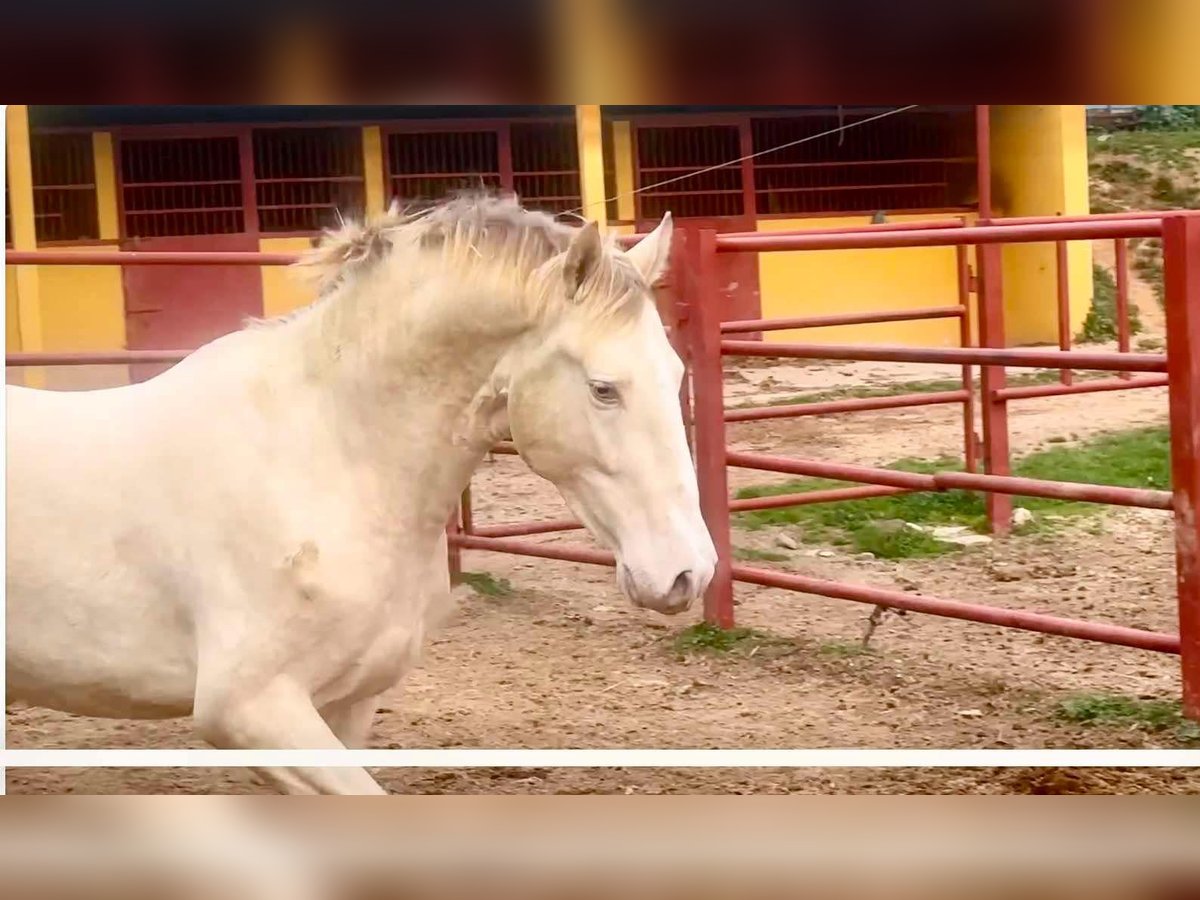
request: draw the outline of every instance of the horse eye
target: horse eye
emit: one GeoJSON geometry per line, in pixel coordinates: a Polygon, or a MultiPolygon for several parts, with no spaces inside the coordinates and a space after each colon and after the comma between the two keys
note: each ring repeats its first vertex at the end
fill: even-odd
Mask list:
{"type": "Polygon", "coordinates": [[[611,383],[598,381],[591,381],[589,385],[592,395],[597,401],[606,404],[611,404],[617,402],[619,395],[615,386],[611,383]]]}

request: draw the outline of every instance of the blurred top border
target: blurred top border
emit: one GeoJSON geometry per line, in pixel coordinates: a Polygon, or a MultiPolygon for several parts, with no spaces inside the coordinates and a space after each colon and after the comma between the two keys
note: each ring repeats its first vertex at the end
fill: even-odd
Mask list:
{"type": "Polygon", "coordinates": [[[1200,78],[1189,38],[1200,30],[1200,5],[1186,0],[1142,0],[1137,4],[1072,0],[927,0],[919,4],[880,0],[537,0],[440,0],[436,3],[346,0],[336,6],[308,0],[175,0],[171,3],[41,0],[7,5],[0,40],[0,100],[28,104],[578,104],[724,104],[1085,103],[1098,101],[1183,102],[1196,99],[1200,78]]]}

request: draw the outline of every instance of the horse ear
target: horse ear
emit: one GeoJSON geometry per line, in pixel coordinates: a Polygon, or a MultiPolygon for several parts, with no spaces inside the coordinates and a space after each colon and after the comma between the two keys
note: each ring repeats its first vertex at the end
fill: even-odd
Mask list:
{"type": "Polygon", "coordinates": [[[603,253],[603,249],[598,227],[595,221],[590,221],[577,231],[565,252],[564,273],[568,294],[572,296],[576,293],[587,278],[599,264],[603,253]]]}
{"type": "Polygon", "coordinates": [[[654,230],[626,252],[627,257],[631,260],[649,285],[653,286],[665,273],[668,267],[672,241],[673,225],[671,213],[667,211],[659,224],[654,230]]]}

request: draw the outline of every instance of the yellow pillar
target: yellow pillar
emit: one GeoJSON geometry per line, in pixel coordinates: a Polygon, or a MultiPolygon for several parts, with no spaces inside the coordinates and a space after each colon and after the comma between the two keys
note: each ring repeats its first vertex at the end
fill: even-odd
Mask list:
{"type": "Polygon", "coordinates": [[[561,0],[549,5],[554,17],[555,37],[551,42],[554,68],[553,78],[561,101],[570,102],[586,99],[596,101],[604,99],[610,103],[645,104],[656,94],[655,86],[660,81],[653,69],[655,55],[636,19],[626,4],[611,0],[561,0]]]}
{"type": "MultiPolygon", "coordinates": [[[[991,140],[995,214],[1000,216],[1071,215],[1089,213],[1086,114],[1083,106],[1026,105],[992,107],[991,140]]],[[[1057,334],[1055,248],[1050,243],[1008,245],[1002,250],[1007,339],[1011,345],[1056,342],[1057,334]]],[[[1077,332],[1090,308],[1092,295],[1091,247],[1087,241],[1068,242],[1068,279],[1071,329],[1077,332]]]]}
{"type": "Polygon", "coordinates": [[[381,130],[379,126],[365,126],[363,130],[362,139],[365,186],[365,205],[367,215],[384,211],[387,203],[387,186],[385,182],[385,171],[381,130]]]}
{"type": "Polygon", "coordinates": [[[603,233],[607,228],[601,110],[600,105],[578,105],[576,109],[576,126],[581,190],[582,214],[589,220],[596,220],[603,233]]]}
{"type": "Polygon", "coordinates": [[[116,172],[112,136],[109,132],[94,132],[92,136],[94,169],[99,235],[100,240],[115,241],[120,238],[119,211],[117,199],[116,172]]]}
{"type": "Polygon", "coordinates": [[[307,19],[293,17],[291,21],[282,24],[267,51],[265,96],[269,98],[266,102],[280,104],[330,104],[338,102],[336,66],[331,56],[331,45],[320,25],[307,19]]]}
{"type": "Polygon", "coordinates": [[[614,121],[612,125],[613,129],[613,142],[617,217],[623,221],[633,221],[636,214],[635,200],[633,192],[635,188],[635,174],[631,123],[627,121],[614,121]]]}
{"type": "MultiPolygon", "coordinates": [[[[33,250],[37,248],[28,115],[28,107],[21,105],[10,105],[6,108],[8,189],[11,213],[12,246],[14,250],[33,250]]],[[[21,350],[27,352],[36,352],[44,349],[38,270],[36,266],[18,266],[15,270],[17,329],[21,350]]],[[[40,370],[25,370],[25,383],[35,387],[44,384],[44,376],[40,370]]]]}

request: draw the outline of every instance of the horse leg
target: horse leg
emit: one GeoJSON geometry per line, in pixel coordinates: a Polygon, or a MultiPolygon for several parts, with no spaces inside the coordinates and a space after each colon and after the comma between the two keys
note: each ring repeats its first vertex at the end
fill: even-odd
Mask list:
{"type": "Polygon", "coordinates": [[[336,702],[330,703],[320,709],[321,716],[335,735],[348,749],[362,749],[368,745],[373,719],[379,704],[379,694],[356,702],[336,702]]]}
{"type": "MultiPolygon", "coordinates": [[[[199,735],[218,749],[319,749],[340,750],[346,748],[318,712],[307,693],[290,680],[277,679],[253,695],[233,695],[229,692],[213,691],[197,691],[194,718],[199,735]]],[[[333,794],[374,795],[387,793],[363,768],[264,767],[256,770],[278,789],[290,794],[333,794]]]]}

